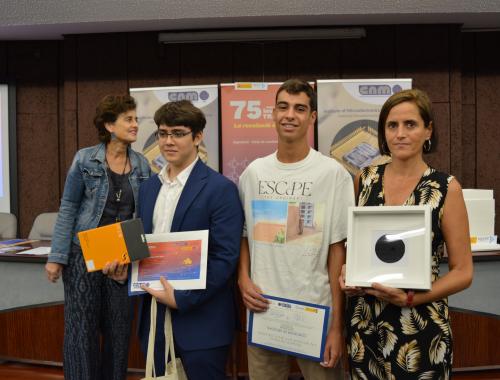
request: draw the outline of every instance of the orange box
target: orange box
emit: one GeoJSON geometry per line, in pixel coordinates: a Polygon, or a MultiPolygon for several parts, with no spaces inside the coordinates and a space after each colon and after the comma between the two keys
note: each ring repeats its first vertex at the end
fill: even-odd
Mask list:
{"type": "Polygon", "coordinates": [[[141,219],[133,219],[93,229],[80,232],[78,234],[84,258],[88,272],[98,271],[102,269],[106,263],[116,260],[122,263],[128,263],[145,258],[150,256],[148,247],[143,228],[141,219]]]}

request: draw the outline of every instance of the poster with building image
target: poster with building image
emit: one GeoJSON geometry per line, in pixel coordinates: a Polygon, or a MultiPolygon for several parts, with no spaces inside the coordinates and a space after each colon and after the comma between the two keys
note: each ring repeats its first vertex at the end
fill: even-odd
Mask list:
{"type": "Polygon", "coordinates": [[[412,79],[358,79],[354,80],[317,80],[318,108],[318,150],[324,154],[332,157],[342,164],[353,176],[364,166],[380,164],[388,161],[389,157],[380,155],[378,147],[378,116],[383,103],[393,94],[402,90],[412,88],[412,79]]]}
{"type": "Polygon", "coordinates": [[[130,89],[130,93],[135,99],[137,103],[137,114],[139,121],[139,128],[137,141],[132,144],[132,148],[137,151],[143,153],[150,163],[151,167],[154,172],[159,172],[166,163],[160,152],[157,142],[154,135],[157,129],[156,125],[153,118],[156,111],[161,105],[171,101],[188,100],[203,111],[207,121],[203,135],[203,140],[199,147],[199,157],[209,166],[214,170],[219,171],[219,121],[218,98],[218,85],[198,85],[196,86],[162,87],[150,88],[134,88],[130,89]]]}

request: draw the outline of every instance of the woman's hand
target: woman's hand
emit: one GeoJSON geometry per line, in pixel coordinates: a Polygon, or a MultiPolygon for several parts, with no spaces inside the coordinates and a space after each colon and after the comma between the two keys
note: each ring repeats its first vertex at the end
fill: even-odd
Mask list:
{"type": "Polygon", "coordinates": [[[345,263],[342,267],[341,271],[341,275],[340,275],[338,280],[340,285],[341,290],[349,297],[354,296],[361,296],[365,295],[365,292],[363,288],[357,287],[350,287],[345,285],[345,263]]]}
{"type": "Polygon", "coordinates": [[[47,276],[48,280],[51,282],[56,283],[57,281],[60,277],[62,272],[63,266],[64,265],[57,263],[49,262],[45,264],[45,269],[47,276]]]}
{"type": "Polygon", "coordinates": [[[365,289],[365,293],[371,295],[375,296],[377,298],[382,301],[388,302],[400,307],[406,307],[407,297],[407,293],[402,289],[385,286],[379,283],[373,283],[371,288],[365,289]]]}
{"type": "Polygon", "coordinates": [[[119,282],[123,282],[127,280],[128,272],[128,264],[121,263],[116,260],[112,261],[114,262],[109,263],[109,262],[104,266],[102,270],[103,274],[114,280],[119,282]]]}

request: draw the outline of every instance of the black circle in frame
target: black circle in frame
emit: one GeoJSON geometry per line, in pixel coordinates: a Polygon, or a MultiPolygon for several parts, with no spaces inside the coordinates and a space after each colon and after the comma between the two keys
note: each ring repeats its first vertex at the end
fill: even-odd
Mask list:
{"type": "Polygon", "coordinates": [[[378,258],[382,261],[389,264],[397,262],[403,258],[405,251],[405,245],[403,241],[399,239],[388,239],[386,235],[382,235],[377,241],[375,245],[375,252],[378,258]]]}

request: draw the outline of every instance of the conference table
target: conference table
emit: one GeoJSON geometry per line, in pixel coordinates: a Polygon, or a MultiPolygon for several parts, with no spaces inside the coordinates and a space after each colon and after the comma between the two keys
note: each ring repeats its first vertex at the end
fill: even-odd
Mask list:
{"type": "MultiPolygon", "coordinates": [[[[0,253],[0,286],[2,293],[0,300],[0,360],[9,360],[47,364],[61,365],[64,328],[64,296],[62,280],[52,283],[48,281],[44,267],[47,260],[47,255],[25,255],[22,250],[15,253],[0,253]]],[[[144,369],[144,359],[139,347],[138,339],[133,335],[129,355],[129,367],[144,369]]],[[[37,241],[26,245],[29,248],[46,247],[50,246],[50,241],[37,241]]]]}
{"type": "MultiPolygon", "coordinates": [[[[0,300],[0,359],[43,363],[60,364],[62,360],[63,318],[63,306],[64,298],[62,282],[50,283],[47,279],[44,269],[47,256],[29,256],[18,253],[0,253],[0,286],[2,293],[0,300]]],[[[500,251],[491,251],[474,256],[474,280],[470,288],[449,297],[454,343],[454,367],[457,371],[462,368],[473,369],[500,367],[500,346],[497,341],[500,336],[500,283],[500,251]]],[[[238,332],[228,369],[236,377],[246,373],[246,332],[238,332]]],[[[144,361],[137,338],[133,335],[129,355],[129,368],[144,368],[144,361]]],[[[41,241],[32,243],[31,247],[48,246],[50,242],[41,241]]],[[[442,275],[449,269],[444,261],[441,265],[442,275]]]]}
{"type": "MultiPolygon", "coordinates": [[[[21,251],[18,253],[0,253],[0,288],[4,289],[0,302],[0,312],[5,312],[22,308],[44,306],[63,303],[64,299],[62,280],[54,284],[48,281],[44,270],[44,266],[47,259],[46,255],[41,256],[25,255],[21,251]]],[[[50,241],[40,241],[27,244],[31,248],[50,246],[50,241]]]]}
{"type": "MultiPolygon", "coordinates": [[[[500,319],[500,280],[500,252],[495,251],[491,251],[484,254],[474,256],[474,277],[471,286],[463,291],[449,297],[449,306],[454,310],[466,312],[476,313],[500,319]]],[[[448,264],[445,262],[440,264],[440,273],[443,275],[448,272],[448,264]]]]}

